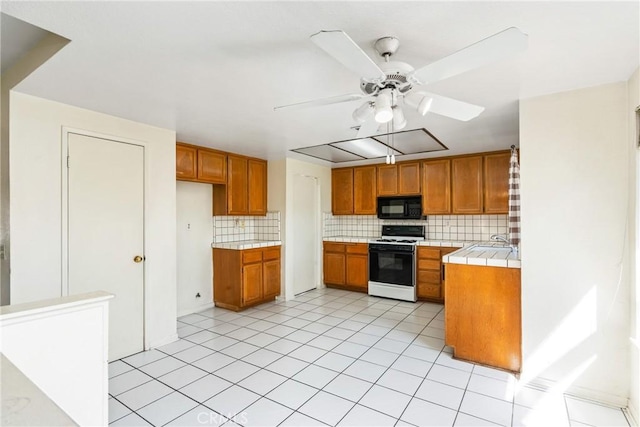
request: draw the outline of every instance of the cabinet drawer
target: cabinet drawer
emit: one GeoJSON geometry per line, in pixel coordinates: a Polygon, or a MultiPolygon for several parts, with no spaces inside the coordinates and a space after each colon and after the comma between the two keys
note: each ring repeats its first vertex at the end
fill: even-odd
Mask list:
{"type": "Polygon", "coordinates": [[[263,249],[263,261],[279,259],[280,257],[280,246],[276,247],[263,249]]]}
{"type": "Polygon", "coordinates": [[[262,260],[262,250],[260,249],[254,249],[250,250],[244,250],[242,254],[242,256],[243,264],[259,262],[263,261],[262,260]]]}
{"type": "Polygon", "coordinates": [[[417,293],[419,297],[441,298],[441,285],[424,284],[418,283],[417,293]]]}
{"type": "Polygon", "coordinates": [[[440,271],[441,263],[439,259],[438,260],[426,259],[419,259],[418,262],[418,269],[421,270],[435,270],[440,271]]]}
{"type": "Polygon", "coordinates": [[[351,244],[349,245],[345,245],[346,247],[346,252],[349,253],[364,254],[368,254],[368,245],[366,244],[351,244]]]}
{"type": "Polygon", "coordinates": [[[433,270],[419,270],[417,279],[419,283],[440,284],[440,272],[433,270]]]}
{"type": "Polygon", "coordinates": [[[341,243],[328,242],[324,242],[324,250],[328,252],[345,252],[345,244],[341,243]]]}
{"type": "Polygon", "coordinates": [[[418,258],[432,259],[436,259],[440,260],[441,256],[440,255],[440,249],[431,248],[423,247],[418,247],[418,258]]]}

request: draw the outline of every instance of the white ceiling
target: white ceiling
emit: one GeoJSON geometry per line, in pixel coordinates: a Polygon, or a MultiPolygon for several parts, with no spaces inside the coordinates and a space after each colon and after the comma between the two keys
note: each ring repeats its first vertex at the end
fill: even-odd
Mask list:
{"type": "Polygon", "coordinates": [[[2,12],[72,40],[70,43],[15,89],[26,93],[178,131],[178,140],[270,159],[292,156],[304,158],[287,150],[352,138],[356,135],[351,112],[360,104],[356,102],[305,109],[273,112],[274,106],[349,93],[358,93],[359,78],[314,45],[308,37],[322,29],[343,29],[377,62],[372,43],[380,37],[391,35],[400,38],[400,48],[394,59],[420,67],[513,25],[529,35],[529,49],[516,57],[427,86],[429,91],[487,107],[481,116],[467,123],[431,114],[424,117],[408,113],[409,129],[425,127],[450,148],[450,154],[507,148],[518,140],[518,99],[628,79],[639,64],[640,2],[433,2],[429,1],[391,2],[14,2],[2,1],[2,12]]]}

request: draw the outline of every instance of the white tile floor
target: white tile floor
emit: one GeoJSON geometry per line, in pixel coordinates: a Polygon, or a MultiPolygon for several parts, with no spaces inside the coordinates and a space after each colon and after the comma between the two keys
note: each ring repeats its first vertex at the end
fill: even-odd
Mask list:
{"type": "Polygon", "coordinates": [[[513,376],[501,371],[454,360],[443,339],[443,307],[437,304],[401,302],[338,290],[325,289],[308,292],[289,302],[270,303],[238,313],[216,308],[178,319],[179,341],[113,362],[109,366],[110,381],[109,422],[115,426],[197,426],[212,425],[237,426],[479,426],[492,425],[515,426],[630,426],[622,410],[598,405],[567,396],[558,396],[518,384],[513,376]]]}

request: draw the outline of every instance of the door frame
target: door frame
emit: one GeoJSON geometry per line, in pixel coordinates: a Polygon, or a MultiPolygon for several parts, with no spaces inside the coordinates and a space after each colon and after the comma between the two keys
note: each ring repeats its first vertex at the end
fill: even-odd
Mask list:
{"type": "MultiPolygon", "coordinates": [[[[113,142],[139,146],[143,148],[143,256],[146,251],[147,241],[147,213],[149,187],[149,168],[147,152],[148,142],[77,128],[63,126],[61,137],[61,233],[61,296],[69,296],[69,222],[69,177],[67,165],[67,158],[69,154],[69,136],[72,134],[108,140],[113,142]]],[[[147,331],[149,323],[147,305],[148,307],[148,293],[146,287],[147,264],[143,262],[142,286],[143,296],[143,350],[149,350],[149,335],[147,331]]]]}

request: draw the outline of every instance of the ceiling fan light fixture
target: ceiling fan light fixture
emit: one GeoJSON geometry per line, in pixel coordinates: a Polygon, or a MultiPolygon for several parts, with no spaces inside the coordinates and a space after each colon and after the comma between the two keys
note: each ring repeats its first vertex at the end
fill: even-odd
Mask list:
{"type": "Polygon", "coordinates": [[[422,99],[419,103],[417,107],[417,109],[418,113],[422,115],[424,117],[431,108],[433,102],[433,98],[425,96],[422,99]]]}
{"type": "Polygon", "coordinates": [[[355,121],[359,123],[364,123],[373,112],[374,108],[372,102],[366,102],[359,107],[354,111],[352,116],[355,121]]]}
{"type": "Polygon", "coordinates": [[[383,89],[377,97],[375,104],[375,113],[374,117],[376,122],[381,123],[387,123],[392,120],[393,116],[392,105],[392,94],[390,89],[383,89]]]}

